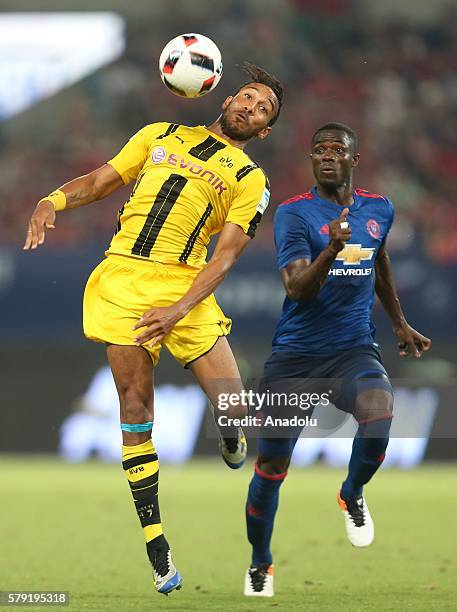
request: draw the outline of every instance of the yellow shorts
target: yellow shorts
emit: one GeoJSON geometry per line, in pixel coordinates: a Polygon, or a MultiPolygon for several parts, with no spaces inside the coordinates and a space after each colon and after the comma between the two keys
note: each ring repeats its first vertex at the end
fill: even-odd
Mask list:
{"type": "MultiPolygon", "coordinates": [[[[168,306],[178,301],[189,289],[196,275],[195,270],[190,271],[181,264],[162,264],[157,262],[143,261],[118,255],[110,255],[95,268],[90,276],[85,289],[83,311],[83,324],[86,337],[99,342],[121,345],[134,345],[134,337],[140,332],[131,330],[144,313],[154,307],[168,306]]],[[[226,317],[216,302],[214,295],[210,295],[190,311],[184,318],[179,321],[162,342],[179,363],[185,366],[210,350],[219,337],[229,334],[231,327],[231,320],[226,317]]],[[[158,364],[161,345],[157,344],[151,348],[143,347],[149,352],[154,365],[158,364]]]]}

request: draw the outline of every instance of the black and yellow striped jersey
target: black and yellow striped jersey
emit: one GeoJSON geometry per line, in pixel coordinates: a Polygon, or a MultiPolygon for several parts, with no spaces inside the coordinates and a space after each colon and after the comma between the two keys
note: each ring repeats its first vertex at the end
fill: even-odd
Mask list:
{"type": "Polygon", "coordinates": [[[253,237],[258,223],[268,204],[269,196],[269,185],[263,170],[242,151],[202,126],[192,127],[166,123],[154,123],[140,130],[109,163],[121,176],[125,184],[136,180],[131,196],[119,213],[118,227],[107,253],[147,259],[164,263],[184,263],[200,269],[206,261],[206,248],[212,235],[221,231],[226,222],[239,225],[247,235],[253,237]]]}

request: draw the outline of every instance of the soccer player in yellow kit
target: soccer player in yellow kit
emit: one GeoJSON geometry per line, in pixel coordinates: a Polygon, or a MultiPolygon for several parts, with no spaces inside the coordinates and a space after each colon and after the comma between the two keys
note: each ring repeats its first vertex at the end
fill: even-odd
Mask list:
{"type": "MultiPolygon", "coordinates": [[[[29,223],[24,249],[35,249],[44,242],[46,229],[54,228],[56,211],[82,206],[104,198],[123,185],[135,181],[131,196],[120,210],[116,232],[104,259],[92,273],[87,283],[84,299],[84,333],[89,338],[106,344],[108,359],[119,395],[121,428],[123,437],[123,464],[144,533],[156,589],[165,595],[181,586],[182,577],[173,564],[169,546],[162,529],[158,500],[159,463],[151,438],[153,422],[153,372],[163,344],[181,365],[189,367],[216,409],[219,392],[240,392],[242,388],[239,372],[227,339],[232,324],[216,303],[213,293],[251,239],[268,204],[269,186],[262,169],[244,153],[244,146],[254,138],[265,139],[279,115],[283,92],[281,83],[265,71],[251,64],[245,64],[250,80],[223,103],[221,116],[207,128],[156,122],[141,129],[112,160],[87,175],[74,179],[39,201],[29,223]],[[206,263],[206,248],[212,235],[219,234],[213,257],[206,263]]],[[[221,439],[221,450],[225,461],[233,469],[241,466],[246,456],[246,443],[241,428],[221,439]]]]}

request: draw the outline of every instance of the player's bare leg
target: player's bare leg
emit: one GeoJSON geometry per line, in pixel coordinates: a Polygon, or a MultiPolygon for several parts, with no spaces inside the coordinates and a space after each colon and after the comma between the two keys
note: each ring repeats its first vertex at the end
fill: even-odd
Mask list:
{"type": "Polygon", "coordinates": [[[234,393],[238,399],[242,397],[241,393],[244,389],[236,362],[226,337],[221,337],[209,352],[194,361],[189,366],[200,385],[207,395],[212,405],[216,422],[220,435],[220,444],[222,456],[226,464],[232,469],[236,469],[242,466],[245,460],[247,452],[247,446],[245,437],[241,428],[236,426],[221,426],[220,417],[235,418],[241,418],[248,414],[248,404],[230,403],[229,396],[234,393]],[[223,408],[221,408],[221,398],[225,399],[223,408]]]}
{"type": "Polygon", "coordinates": [[[354,416],[359,424],[358,430],[354,439],[347,479],[343,483],[337,498],[345,519],[346,534],[350,542],[357,547],[364,547],[370,545],[374,538],[374,526],[363,492],[363,486],[370,481],[383,462],[389,438],[389,433],[392,416],[393,398],[391,393],[384,389],[378,388],[366,390],[356,396],[354,416]]]}
{"type": "Polygon", "coordinates": [[[153,419],[153,365],[149,355],[142,347],[130,346],[107,345],[107,355],[120,400],[120,416],[123,441],[122,453],[123,465],[132,493],[137,513],[144,531],[148,556],[152,566],[155,585],[158,591],[165,594],[181,587],[182,579],[173,563],[169,546],[163,534],[158,498],[159,463],[151,438],[153,419]]]}

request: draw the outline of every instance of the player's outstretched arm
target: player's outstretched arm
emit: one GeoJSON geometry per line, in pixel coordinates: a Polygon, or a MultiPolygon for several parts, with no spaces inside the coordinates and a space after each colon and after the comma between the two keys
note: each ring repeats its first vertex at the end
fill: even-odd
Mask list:
{"type": "Polygon", "coordinates": [[[333,221],[329,225],[329,244],[312,263],[309,259],[302,259],[294,261],[281,270],[281,275],[284,286],[290,299],[299,302],[311,299],[315,297],[323,285],[326,279],[330,269],[337,255],[345,246],[346,241],[350,239],[351,235],[351,230],[347,221],[348,208],[344,208],[339,218],[333,221]]]}
{"type": "Polygon", "coordinates": [[[162,340],[178,321],[191,311],[193,307],[210,295],[218,287],[240,256],[242,252],[251,239],[239,226],[232,223],[226,223],[219,237],[214,253],[206,265],[195,278],[189,290],[178,302],[168,307],[154,308],[145,313],[133,329],[147,328],[135,338],[135,342],[139,345],[146,343],[150,346],[162,340]]]}
{"type": "Polygon", "coordinates": [[[44,242],[46,229],[54,229],[56,211],[79,207],[93,202],[102,199],[124,184],[122,178],[110,164],[105,164],[87,175],[73,179],[45,198],[39,201],[29,221],[26,239],[23,248],[24,250],[35,249],[44,242]]]}
{"type": "Polygon", "coordinates": [[[400,356],[405,356],[412,355],[419,359],[424,352],[429,350],[431,346],[431,340],[418,332],[407,323],[394,284],[392,265],[385,245],[383,245],[379,251],[376,259],[375,266],[376,277],[375,286],[376,293],[384,308],[392,322],[394,332],[399,340],[398,346],[400,356]]]}

